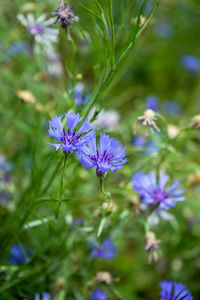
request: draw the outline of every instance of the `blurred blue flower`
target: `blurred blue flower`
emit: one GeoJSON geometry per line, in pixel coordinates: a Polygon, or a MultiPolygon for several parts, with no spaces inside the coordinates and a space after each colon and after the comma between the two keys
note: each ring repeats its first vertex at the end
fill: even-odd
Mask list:
{"type": "Polygon", "coordinates": [[[18,20],[20,21],[23,26],[25,26],[29,33],[35,40],[37,42],[44,45],[45,46],[51,46],[51,43],[56,41],[58,36],[58,30],[49,26],[55,23],[53,19],[46,20],[46,15],[44,14],[37,18],[35,18],[33,14],[29,13],[26,17],[24,15],[20,14],[17,15],[18,20]]]}
{"type": "Polygon", "coordinates": [[[73,96],[75,100],[78,107],[84,104],[86,104],[90,96],[88,89],[83,85],[85,84],[79,83],[74,87],[73,91],[71,86],[68,92],[73,92],[73,96]]]}
{"type": "Polygon", "coordinates": [[[95,289],[92,294],[90,298],[90,300],[105,300],[107,299],[107,295],[106,294],[102,292],[103,291],[99,289],[95,289]]]}
{"type": "Polygon", "coordinates": [[[173,35],[173,31],[170,25],[166,23],[158,23],[154,26],[154,30],[157,35],[163,38],[169,38],[173,35]]]}
{"type": "Polygon", "coordinates": [[[146,97],[146,108],[149,109],[150,109],[156,112],[158,111],[158,97],[157,97],[154,95],[150,95],[146,97]]]}
{"type": "Polygon", "coordinates": [[[13,53],[11,54],[26,53],[30,53],[30,45],[28,43],[24,42],[14,42],[16,43],[12,43],[10,47],[9,52],[13,53]]]}
{"type": "Polygon", "coordinates": [[[115,257],[116,257],[117,254],[115,245],[112,242],[109,238],[107,238],[103,240],[102,244],[98,245],[93,244],[93,243],[90,245],[92,250],[91,252],[91,256],[97,258],[107,259],[111,259],[115,257]]]}
{"type": "Polygon", "coordinates": [[[164,102],[163,105],[163,112],[169,115],[176,116],[176,115],[180,115],[182,112],[182,106],[178,103],[177,103],[174,101],[168,100],[164,102]]]}
{"type": "Polygon", "coordinates": [[[155,207],[158,213],[163,210],[167,210],[170,208],[175,206],[177,202],[185,200],[185,196],[182,196],[186,189],[181,189],[177,190],[181,183],[180,181],[176,181],[168,188],[166,188],[166,184],[169,178],[169,176],[165,174],[160,174],[159,178],[157,182],[155,173],[151,173],[145,174],[141,172],[136,172],[131,180],[131,184],[134,189],[139,195],[141,197],[141,201],[151,207],[155,207]]]}
{"type": "Polygon", "coordinates": [[[53,116],[51,121],[49,121],[49,131],[48,129],[49,136],[54,137],[55,141],[60,143],[54,144],[50,143],[56,150],[56,151],[61,147],[63,152],[70,153],[74,151],[74,152],[78,152],[82,151],[84,145],[90,141],[93,137],[95,135],[95,131],[93,130],[89,120],[85,118],[85,120],[78,131],[75,127],[84,118],[82,117],[81,117],[77,114],[69,112],[70,113],[65,114],[65,117],[67,121],[68,127],[67,131],[64,127],[63,128],[62,121],[63,115],[56,115],[54,118],[53,116]]]}
{"type": "Polygon", "coordinates": [[[176,282],[172,282],[162,281],[160,284],[161,287],[160,300],[193,300],[193,299],[192,295],[182,283],[176,282]]]}
{"type": "Polygon", "coordinates": [[[24,245],[23,244],[21,248],[21,246],[17,244],[16,244],[12,246],[10,250],[10,254],[8,259],[10,263],[15,264],[25,264],[30,257],[31,255],[29,249],[24,245]]]}
{"type": "Polygon", "coordinates": [[[200,61],[198,57],[190,55],[185,55],[180,58],[180,62],[183,67],[189,71],[194,72],[198,72],[200,68],[200,61]]]}
{"type": "Polygon", "coordinates": [[[109,170],[113,173],[117,171],[123,167],[123,164],[127,162],[127,160],[125,157],[125,153],[126,147],[122,148],[121,144],[116,140],[114,138],[110,138],[110,136],[103,133],[101,133],[100,136],[100,141],[98,149],[96,146],[96,136],[93,136],[93,137],[84,148],[83,152],[81,153],[80,154],[80,159],[82,164],[87,168],[96,167],[96,172],[98,176],[102,176],[109,170]]]}
{"type": "Polygon", "coordinates": [[[143,136],[138,135],[133,138],[133,144],[134,146],[139,148],[143,148],[144,149],[140,152],[143,154],[147,155],[151,155],[159,151],[160,148],[159,147],[155,141],[151,141],[146,138],[143,136]]]}
{"type": "Polygon", "coordinates": [[[5,172],[9,172],[12,168],[12,163],[6,161],[6,157],[4,155],[0,155],[0,171],[5,172]]]}
{"type": "Polygon", "coordinates": [[[51,296],[49,293],[45,292],[43,292],[42,295],[41,299],[40,296],[37,292],[35,295],[35,300],[50,300],[51,296]]]}

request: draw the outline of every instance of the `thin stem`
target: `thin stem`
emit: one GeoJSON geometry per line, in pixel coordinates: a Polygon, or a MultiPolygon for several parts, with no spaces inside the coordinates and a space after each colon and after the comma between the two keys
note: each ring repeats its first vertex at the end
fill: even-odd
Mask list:
{"type": "Polygon", "coordinates": [[[48,189],[50,186],[53,180],[58,172],[59,169],[62,162],[62,158],[58,163],[48,182],[44,188],[41,192],[39,196],[40,197],[45,194],[48,189]]]}
{"type": "Polygon", "coordinates": [[[63,192],[63,188],[64,174],[65,169],[66,165],[66,163],[68,155],[65,155],[64,160],[63,168],[61,176],[60,187],[60,199],[62,196],[63,192]]]}
{"type": "Polygon", "coordinates": [[[105,195],[104,186],[104,179],[100,177],[100,189],[102,194],[105,195]]]}

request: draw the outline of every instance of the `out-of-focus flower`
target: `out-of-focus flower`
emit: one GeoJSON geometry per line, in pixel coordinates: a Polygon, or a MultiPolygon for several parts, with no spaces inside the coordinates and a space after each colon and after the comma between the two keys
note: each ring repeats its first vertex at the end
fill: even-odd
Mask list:
{"type": "Polygon", "coordinates": [[[73,94],[72,95],[74,98],[76,102],[76,104],[78,107],[87,103],[88,100],[90,95],[89,90],[85,86],[84,84],[79,82],[72,90],[72,87],[70,87],[69,92],[73,94]]]}
{"type": "Polygon", "coordinates": [[[183,67],[189,71],[195,73],[199,71],[200,67],[200,61],[198,57],[190,55],[185,55],[180,58],[180,62],[183,67]]]}
{"type": "Polygon", "coordinates": [[[141,117],[140,115],[137,119],[135,126],[136,132],[137,130],[138,125],[142,125],[144,127],[150,128],[152,131],[153,133],[156,129],[156,131],[160,131],[161,130],[157,127],[156,122],[157,118],[158,119],[156,116],[154,111],[150,109],[147,109],[141,117]]]}
{"type": "Polygon", "coordinates": [[[65,117],[68,125],[68,129],[67,130],[63,127],[62,122],[63,115],[56,115],[54,118],[53,116],[51,121],[49,121],[49,128],[48,132],[51,137],[53,137],[58,144],[54,144],[50,143],[56,150],[56,151],[61,147],[63,152],[67,153],[76,152],[81,152],[83,151],[83,147],[92,140],[95,134],[95,131],[93,130],[89,120],[85,118],[85,120],[78,131],[75,127],[84,118],[79,116],[79,113],[77,114],[69,112],[69,113],[65,114],[65,117]]]}
{"type": "Polygon", "coordinates": [[[117,171],[123,167],[124,163],[128,161],[125,157],[125,153],[126,147],[122,148],[121,144],[116,140],[114,138],[110,138],[110,136],[103,133],[101,133],[100,136],[100,142],[98,147],[97,149],[96,142],[96,136],[93,136],[93,137],[84,148],[84,151],[81,153],[80,158],[82,164],[87,168],[97,167],[96,168],[96,172],[98,176],[103,177],[105,176],[108,170],[109,170],[113,173],[117,171]]]}
{"type": "MultiPolygon", "coordinates": [[[[145,17],[141,15],[140,14],[139,27],[142,27],[145,23],[147,19],[145,18],[147,17],[145,17]]],[[[135,19],[134,17],[131,21],[132,24],[137,24],[138,18],[136,17],[135,19]]]]}
{"type": "Polygon", "coordinates": [[[41,298],[40,296],[37,292],[35,295],[35,300],[50,300],[51,296],[49,293],[45,292],[43,292],[41,298]]]}
{"type": "Polygon", "coordinates": [[[146,108],[152,110],[156,112],[158,111],[158,97],[157,97],[154,95],[150,95],[148,96],[147,96],[145,100],[146,104],[146,108]]]}
{"type": "Polygon", "coordinates": [[[109,285],[112,281],[112,277],[110,273],[108,272],[104,272],[100,271],[102,272],[98,272],[96,276],[96,280],[102,283],[108,284],[109,285]]]}
{"type": "Polygon", "coordinates": [[[47,60],[47,68],[50,75],[54,77],[59,77],[62,73],[62,66],[59,54],[54,51],[53,47],[47,47],[45,50],[45,52],[47,60]]]}
{"type": "Polygon", "coordinates": [[[101,129],[105,129],[112,130],[118,125],[120,118],[120,117],[119,113],[115,110],[102,110],[98,115],[96,119],[93,123],[95,128],[99,130],[101,129]]]}
{"type": "Polygon", "coordinates": [[[182,106],[178,103],[174,102],[176,101],[166,100],[168,101],[164,101],[163,106],[163,112],[169,115],[176,116],[176,115],[180,115],[182,112],[182,106]]]}
{"type": "Polygon", "coordinates": [[[18,97],[24,101],[25,102],[34,103],[38,102],[37,101],[35,97],[30,91],[26,90],[18,90],[16,93],[18,97]]]}
{"type": "Polygon", "coordinates": [[[134,146],[139,148],[143,148],[141,152],[143,154],[147,155],[151,155],[157,153],[159,151],[159,147],[155,141],[151,141],[143,136],[139,135],[136,135],[133,139],[133,144],[134,146]]]}
{"type": "Polygon", "coordinates": [[[43,14],[38,18],[36,19],[33,14],[29,13],[26,17],[22,14],[18,14],[17,16],[22,25],[26,27],[31,36],[35,39],[35,41],[44,45],[45,46],[50,46],[52,42],[56,42],[58,35],[58,30],[54,28],[51,28],[50,25],[52,25],[53,21],[52,19],[48,20],[45,20],[47,15],[43,14]]]}
{"type": "Polygon", "coordinates": [[[12,163],[11,163],[7,161],[5,156],[4,155],[0,155],[0,206],[4,206],[7,202],[9,200],[10,196],[13,191],[13,184],[11,181],[11,177],[10,172],[12,168],[12,163]]]}
{"type": "Polygon", "coordinates": [[[95,289],[92,294],[90,298],[90,300],[105,300],[107,299],[107,295],[104,293],[103,292],[103,291],[99,289],[95,289]]]}
{"type": "Polygon", "coordinates": [[[156,252],[160,247],[161,240],[160,242],[160,240],[156,240],[155,234],[152,232],[148,232],[146,236],[145,252],[146,250],[148,254],[148,261],[149,265],[154,259],[156,262],[157,258],[157,254],[156,252]]]}
{"type": "Polygon", "coordinates": [[[79,19],[75,14],[74,16],[73,10],[72,12],[73,7],[69,7],[65,2],[64,5],[57,8],[54,13],[50,14],[54,17],[58,17],[57,18],[55,22],[56,23],[58,23],[61,27],[66,28],[68,27],[75,22],[78,22],[79,20],[79,19]]]}
{"type": "Polygon", "coordinates": [[[192,127],[196,129],[200,129],[200,115],[197,115],[193,117],[192,120],[192,127]]]}
{"type": "Polygon", "coordinates": [[[107,238],[103,240],[102,244],[98,245],[93,244],[93,243],[90,245],[92,250],[91,252],[91,256],[95,258],[110,259],[116,257],[117,253],[115,245],[112,242],[109,238],[107,238]]]}
{"type": "Polygon", "coordinates": [[[157,23],[156,25],[155,23],[154,29],[155,33],[159,36],[163,38],[168,38],[172,37],[173,33],[173,31],[171,27],[168,23],[157,23]]]}
{"type": "Polygon", "coordinates": [[[173,124],[169,124],[167,127],[167,131],[168,135],[171,139],[173,139],[179,134],[180,130],[177,126],[173,124]]]}
{"type": "Polygon", "coordinates": [[[0,172],[7,172],[11,171],[12,167],[12,163],[11,163],[7,161],[5,156],[4,155],[0,155],[0,172]]]}
{"type": "Polygon", "coordinates": [[[151,173],[145,174],[141,172],[138,172],[132,177],[131,184],[134,189],[139,195],[141,197],[141,201],[147,205],[151,208],[155,208],[155,211],[162,216],[162,210],[167,210],[176,205],[176,203],[185,200],[185,196],[182,196],[186,189],[177,189],[181,183],[180,181],[176,181],[168,188],[166,188],[166,184],[169,178],[169,176],[165,174],[160,174],[158,181],[157,181],[155,173],[151,173]]]}
{"type": "Polygon", "coordinates": [[[10,250],[10,254],[8,259],[10,263],[15,264],[25,264],[29,259],[31,255],[29,250],[25,245],[21,246],[17,244],[16,244],[12,246],[10,250]]]}
{"type": "Polygon", "coordinates": [[[160,283],[161,291],[160,296],[160,300],[193,300],[193,296],[192,295],[182,283],[170,281],[171,282],[165,281],[161,281],[160,283]]]}

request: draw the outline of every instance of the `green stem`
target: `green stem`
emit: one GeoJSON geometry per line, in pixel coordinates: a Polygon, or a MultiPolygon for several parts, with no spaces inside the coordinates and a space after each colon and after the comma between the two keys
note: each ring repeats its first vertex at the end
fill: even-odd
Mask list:
{"type": "Polygon", "coordinates": [[[46,193],[46,192],[49,188],[53,180],[58,172],[59,169],[62,162],[62,158],[58,163],[48,182],[44,188],[41,192],[39,196],[40,197],[46,193]]]}
{"type": "Polygon", "coordinates": [[[63,188],[64,174],[66,165],[67,157],[69,156],[65,155],[64,160],[63,168],[61,176],[60,189],[60,199],[62,196],[63,192],[63,188]]]}
{"type": "Polygon", "coordinates": [[[105,195],[104,186],[104,179],[100,177],[100,189],[102,194],[105,195]]]}

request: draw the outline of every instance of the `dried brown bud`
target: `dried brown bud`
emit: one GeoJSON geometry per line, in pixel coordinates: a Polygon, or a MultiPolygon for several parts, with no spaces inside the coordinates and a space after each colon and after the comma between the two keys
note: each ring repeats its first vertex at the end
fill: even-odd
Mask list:
{"type": "Polygon", "coordinates": [[[138,117],[135,125],[135,129],[137,132],[138,125],[141,126],[150,128],[152,131],[152,132],[156,131],[160,131],[160,130],[157,126],[155,121],[158,119],[154,111],[150,109],[146,109],[143,115],[138,117]]]}

